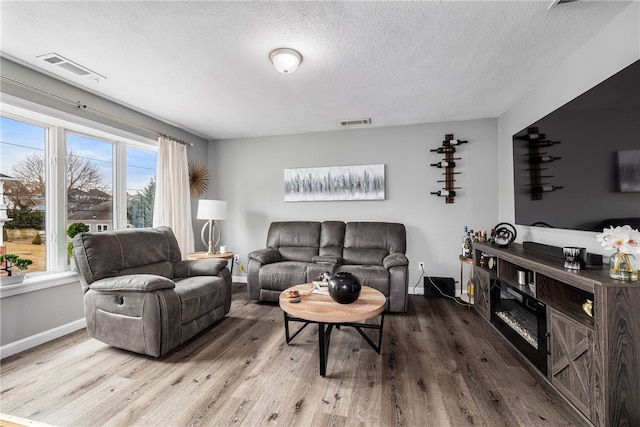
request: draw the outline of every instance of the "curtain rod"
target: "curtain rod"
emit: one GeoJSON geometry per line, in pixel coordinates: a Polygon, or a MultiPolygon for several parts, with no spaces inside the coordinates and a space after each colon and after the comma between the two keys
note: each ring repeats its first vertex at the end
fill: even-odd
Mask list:
{"type": "Polygon", "coordinates": [[[191,147],[195,145],[191,142],[186,141],[138,124],[106,112],[88,106],[79,101],[75,101],[60,95],[55,94],[45,89],[33,85],[2,74],[0,77],[34,90],[70,103],[81,109],[89,110],[102,115],[139,128],[156,134],[160,136],[168,138],[176,142],[191,147]]]}

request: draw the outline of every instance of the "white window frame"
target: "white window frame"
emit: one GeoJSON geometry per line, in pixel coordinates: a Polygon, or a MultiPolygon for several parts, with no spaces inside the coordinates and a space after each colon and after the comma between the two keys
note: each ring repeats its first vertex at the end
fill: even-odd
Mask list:
{"type": "Polygon", "coordinates": [[[66,191],[57,191],[58,188],[66,188],[66,167],[57,167],[60,160],[66,161],[66,133],[70,132],[113,143],[113,175],[113,206],[114,210],[113,221],[113,229],[127,227],[126,162],[126,147],[133,147],[157,151],[157,140],[148,138],[81,117],[0,92],[0,113],[9,118],[47,128],[47,140],[45,144],[45,175],[47,182],[45,193],[46,202],[45,219],[47,225],[46,234],[46,258],[47,272],[29,273],[22,284],[0,287],[0,298],[6,297],[67,284],[78,280],[77,273],[68,269],[67,262],[67,251],[66,222],[67,212],[66,191]]]}

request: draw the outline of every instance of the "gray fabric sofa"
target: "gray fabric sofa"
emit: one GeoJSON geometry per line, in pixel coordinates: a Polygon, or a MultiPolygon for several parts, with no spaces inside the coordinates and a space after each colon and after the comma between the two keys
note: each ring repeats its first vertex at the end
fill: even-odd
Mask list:
{"type": "Polygon", "coordinates": [[[406,249],[406,231],[403,224],[380,222],[352,222],[346,223],[338,221],[313,222],[308,221],[292,221],[288,222],[273,222],[270,226],[267,236],[266,248],[250,252],[248,257],[247,274],[248,295],[250,299],[265,301],[278,301],[279,294],[285,289],[296,284],[307,283],[317,279],[320,274],[326,271],[333,273],[344,271],[349,272],[357,276],[363,284],[379,290],[387,297],[387,310],[395,312],[404,312],[407,308],[408,286],[408,260],[405,255],[406,249]]]}
{"type": "Polygon", "coordinates": [[[179,247],[171,229],[167,227],[140,229],[127,229],[105,232],[77,234],[73,240],[73,253],[84,293],[84,308],[89,336],[115,347],[155,357],[162,356],[224,317],[230,311],[231,297],[231,276],[225,260],[209,259],[182,261],[179,247]]]}

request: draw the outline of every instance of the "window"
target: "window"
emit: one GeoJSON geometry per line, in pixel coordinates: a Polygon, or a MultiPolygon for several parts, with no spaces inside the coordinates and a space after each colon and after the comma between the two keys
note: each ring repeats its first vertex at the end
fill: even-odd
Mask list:
{"type": "Polygon", "coordinates": [[[157,151],[151,151],[133,147],[127,147],[127,226],[136,228],[149,227],[153,226],[153,214],[155,191],[155,169],[157,161],[157,151]]]}
{"type": "Polygon", "coordinates": [[[12,253],[32,261],[29,271],[46,271],[46,246],[41,235],[46,234],[44,216],[46,208],[45,154],[48,135],[48,127],[7,117],[0,117],[0,197],[0,227],[2,227],[2,237],[0,244],[2,253],[12,253]]]}
{"type": "Polygon", "coordinates": [[[0,127],[0,224],[2,230],[4,250],[33,260],[27,273],[46,272],[61,272],[69,269],[67,229],[72,223],[85,223],[91,231],[105,231],[120,228],[152,226],[152,220],[157,154],[156,142],[99,124],[77,119],[77,123],[39,112],[41,107],[34,106],[34,111],[3,103],[0,127]]]}
{"type": "Polygon", "coordinates": [[[83,223],[89,226],[90,230],[106,231],[109,223],[113,227],[113,195],[114,147],[112,143],[72,133],[66,133],[67,156],[66,180],[67,210],[67,225],[74,223],[83,223]]]}

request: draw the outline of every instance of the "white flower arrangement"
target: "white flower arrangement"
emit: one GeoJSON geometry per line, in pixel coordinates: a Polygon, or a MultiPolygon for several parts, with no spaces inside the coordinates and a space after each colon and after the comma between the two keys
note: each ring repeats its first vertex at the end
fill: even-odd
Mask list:
{"type": "Polygon", "coordinates": [[[609,250],[614,249],[627,254],[640,254],[640,231],[633,229],[628,225],[623,226],[605,228],[602,233],[596,236],[596,240],[601,243],[601,246],[609,250]]]}

